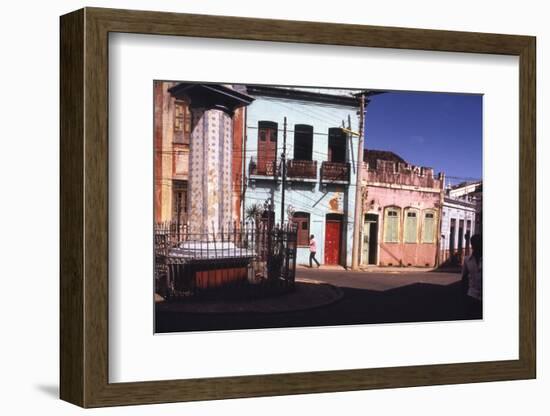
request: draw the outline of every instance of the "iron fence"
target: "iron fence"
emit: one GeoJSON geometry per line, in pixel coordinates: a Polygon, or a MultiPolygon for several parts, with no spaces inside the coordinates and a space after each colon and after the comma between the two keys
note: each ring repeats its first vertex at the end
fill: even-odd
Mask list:
{"type": "Polygon", "coordinates": [[[297,231],[294,224],[270,225],[257,220],[239,224],[235,223],[215,230],[201,233],[191,232],[187,224],[182,225],[171,222],[159,223],[155,225],[155,275],[157,292],[166,297],[192,297],[251,298],[284,292],[293,289],[296,265],[296,239],[297,231]]]}

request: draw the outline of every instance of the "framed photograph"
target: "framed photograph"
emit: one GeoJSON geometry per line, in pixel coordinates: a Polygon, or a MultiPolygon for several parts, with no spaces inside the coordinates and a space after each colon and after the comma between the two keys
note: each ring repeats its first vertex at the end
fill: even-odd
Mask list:
{"type": "Polygon", "coordinates": [[[535,185],[535,37],[91,8],[84,8],[61,17],[61,212],[60,397],[81,407],[94,407],[525,379],[536,378],[535,287],[536,196],[535,185]]]}

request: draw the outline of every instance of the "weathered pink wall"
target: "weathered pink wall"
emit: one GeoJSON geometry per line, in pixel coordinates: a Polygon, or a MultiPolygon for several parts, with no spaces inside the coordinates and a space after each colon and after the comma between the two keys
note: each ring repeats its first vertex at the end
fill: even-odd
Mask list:
{"type": "Polygon", "coordinates": [[[378,160],[376,166],[371,166],[365,165],[363,171],[363,178],[367,178],[368,183],[382,183],[396,185],[406,185],[418,187],[435,189],[440,190],[442,186],[442,181],[438,174],[436,178],[432,168],[422,167],[404,163],[397,163],[390,161],[382,160],[378,160]]]}
{"type": "Polygon", "coordinates": [[[441,188],[442,181],[440,177],[434,177],[433,170],[399,163],[399,164],[378,160],[377,170],[364,170],[363,176],[366,180],[364,204],[364,214],[373,213],[378,214],[378,265],[383,266],[435,266],[436,262],[439,228],[441,188]],[[384,243],[384,209],[391,206],[401,208],[398,243],[384,243]],[[404,208],[414,208],[418,210],[418,243],[404,243],[404,208]],[[434,243],[422,243],[421,235],[422,231],[423,211],[427,209],[435,210],[435,238],[434,243]]]}

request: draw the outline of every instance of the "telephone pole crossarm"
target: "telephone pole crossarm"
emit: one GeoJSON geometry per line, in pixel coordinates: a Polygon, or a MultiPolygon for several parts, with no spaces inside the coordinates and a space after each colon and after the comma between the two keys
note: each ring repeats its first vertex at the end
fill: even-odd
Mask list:
{"type": "Polygon", "coordinates": [[[355,136],[359,137],[361,134],[360,132],[356,132],[350,129],[343,127],[341,127],[341,130],[344,132],[353,136],[355,136]]]}

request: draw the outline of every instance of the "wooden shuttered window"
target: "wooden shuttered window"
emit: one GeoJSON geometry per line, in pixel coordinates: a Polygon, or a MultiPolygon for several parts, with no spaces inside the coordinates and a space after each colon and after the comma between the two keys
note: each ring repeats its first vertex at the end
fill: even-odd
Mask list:
{"type": "Polygon", "coordinates": [[[173,180],[172,183],[172,221],[180,225],[184,225],[187,221],[187,181],[173,180]]]}
{"type": "Polygon", "coordinates": [[[294,128],[294,160],[313,160],[312,156],[313,148],[313,126],[301,124],[297,124],[294,128]]]}
{"type": "Polygon", "coordinates": [[[258,134],[257,155],[258,159],[257,172],[260,175],[266,175],[270,176],[276,174],[275,167],[277,156],[278,123],[270,121],[258,121],[258,134]]]}
{"type": "Polygon", "coordinates": [[[417,243],[418,225],[418,216],[417,211],[408,209],[410,210],[405,210],[404,234],[404,243],[417,243]]]}
{"type": "Polygon", "coordinates": [[[185,102],[181,101],[175,101],[174,106],[174,142],[182,144],[188,144],[190,136],[191,128],[191,114],[188,106],[185,102]]]}
{"type": "Polygon", "coordinates": [[[435,221],[435,212],[424,212],[423,224],[422,241],[424,243],[435,243],[435,228],[436,230],[435,221]]]}
{"type": "Polygon", "coordinates": [[[292,217],[292,221],[296,224],[297,228],[297,246],[309,246],[310,214],[305,212],[295,212],[292,217]]]}
{"type": "Polygon", "coordinates": [[[400,214],[400,210],[396,208],[387,208],[385,215],[385,233],[384,242],[389,243],[395,243],[399,242],[399,228],[400,214]]]}
{"type": "Polygon", "coordinates": [[[346,141],[347,137],[343,130],[339,128],[329,128],[328,134],[329,138],[328,145],[328,161],[332,162],[345,163],[346,161],[346,141]]]}

